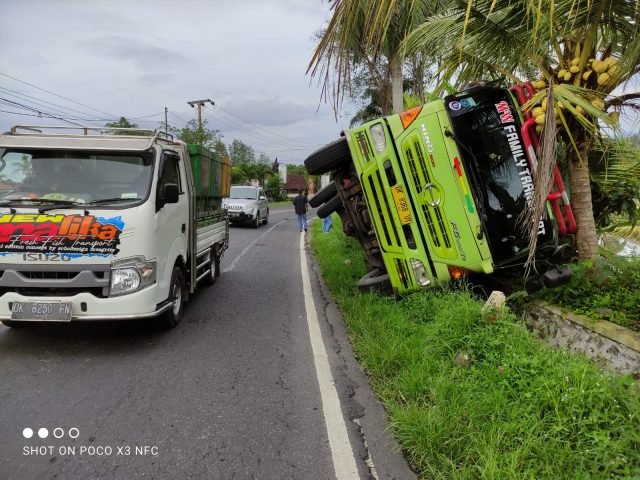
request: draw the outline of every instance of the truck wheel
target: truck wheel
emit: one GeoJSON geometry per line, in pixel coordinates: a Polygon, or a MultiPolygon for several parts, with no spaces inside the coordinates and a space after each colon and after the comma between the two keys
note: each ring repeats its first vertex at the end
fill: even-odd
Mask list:
{"type": "Polygon", "coordinates": [[[375,268],[362,277],[357,283],[357,285],[360,290],[367,291],[391,292],[392,290],[389,275],[386,273],[382,273],[381,269],[375,268]]]}
{"type": "Polygon", "coordinates": [[[316,175],[326,173],[333,170],[350,161],[351,157],[348,145],[346,138],[343,137],[321,148],[313,153],[304,161],[305,167],[309,174],[316,175]]]}
{"type": "Polygon", "coordinates": [[[178,325],[183,316],[186,297],[186,285],[183,272],[178,266],[174,266],[171,279],[168,301],[173,303],[172,307],[162,315],[161,320],[162,325],[167,328],[172,328],[178,325]]]}
{"type": "Polygon", "coordinates": [[[342,201],[340,197],[336,195],[318,209],[317,212],[318,217],[325,218],[331,215],[331,214],[342,206],[342,201]]]}
{"type": "Polygon", "coordinates": [[[255,218],[252,222],[252,227],[257,229],[259,227],[260,223],[259,216],[260,218],[260,212],[258,211],[255,218]]]}
{"type": "Polygon", "coordinates": [[[318,207],[332,198],[337,194],[337,190],[336,183],[332,182],[317,193],[309,200],[309,205],[314,208],[318,207]]]}
{"type": "Polygon", "coordinates": [[[210,254],[211,256],[211,262],[210,262],[208,275],[202,279],[202,283],[207,286],[213,285],[215,282],[218,275],[219,277],[219,259],[216,255],[213,247],[210,254]]]}
{"type": "Polygon", "coordinates": [[[268,209],[265,217],[265,218],[263,222],[264,225],[268,224],[269,218],[269,211],[268,209]]]}

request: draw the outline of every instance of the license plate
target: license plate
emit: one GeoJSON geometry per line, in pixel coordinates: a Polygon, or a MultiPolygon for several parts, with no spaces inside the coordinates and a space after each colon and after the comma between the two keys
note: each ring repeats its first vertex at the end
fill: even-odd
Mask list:
{"type": "Polygon", "coordinates": [[[72,307],[72,303],[54,302],[13,302],[11,309],[11,320],[18,320],[43,321],[55,321],[66,322],[71,321],[72,307]]]}
{"type": "Polygon", "coordinates": [[[230,215],[230,217],[238,217],[239,215],[239,213],[237,213],[231,212],[230,215]]]}
{"type": "Polygon", "coordinates": [[[394,185],[391,190],[398,213],[402,224],[405,225],[412,223],[412,218],[407,199],[402,186],[398,185],[394,185]]]}

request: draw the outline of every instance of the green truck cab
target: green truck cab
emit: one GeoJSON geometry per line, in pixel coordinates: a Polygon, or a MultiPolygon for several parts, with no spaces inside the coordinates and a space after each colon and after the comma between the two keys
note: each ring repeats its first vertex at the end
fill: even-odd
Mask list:
{"type": "MultiPolygon", "coordinates": [[[[309,201],[322,218],[336,211],[342,216],[344,232],[358,239],[365,252],[368,273],[358,282],[362,287],[390,285],[397,296],[471,273],[490,274],[500,269],[522,269],[528,255],[529,235],[521,223],[532,197],[536,146],[535,123],[521,113],[518,105],[532,95],[533,91],[518,87],[515,91],[485,85],[437,100],[405,112],[372,121],[344,132],[342,138],[311,154],[304,163],[310,174],[332,173],[333,182],[309,201]]],[[[568,196],[563,191],[549,203],[548,214],[540,220],[538,231],[538,269],[541,275],[529,285],[557,286],[569,280],[569,268],[558,267],[554,254],[558,251],[559,223],[565,234],[575,232],[568,196]],[[560,221],[554,216],[558,207],[560,221]]],[[[556,180],[562,182],[558,172],[556,180]]]]}

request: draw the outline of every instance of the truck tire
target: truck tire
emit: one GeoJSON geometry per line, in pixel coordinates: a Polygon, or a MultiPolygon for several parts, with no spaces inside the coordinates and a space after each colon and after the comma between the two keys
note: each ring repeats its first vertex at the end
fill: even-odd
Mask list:
{"type": "Polygon", "coordinates": [[[359,279],[357,286],[360,290],[367,291],[392,292],[389,275],[386,273],[382,273],[381,269],[375,268],[359,279]]]}
{"type": "Polygon", "coordinates": [[[309,200],[309,205],[314,208],[318,207],[332,198],[337,194],[337,190],[336,183],[332,182],[317,193],[309,200]]]}
{"type": "Polygon", "coordinates": [[[265,218],[263,222],[264,225],[268,224],[269,218],[269,209],[267,209],[267,212],[265,218]]]}
{"type": "Polygon", "coordinates": [[[309,174],[315,175],[327,173],[350,161],[351,157],[348,145],[346,138],[343,137],[321,148],[313,153],[304,161],[305,167],[309,174]]]}
{"type": "Polygon", "coordinates": [[[317,211],[317,215],[321,218],[325,218],[331,215],[331,214],[342,206],[342,202],[341,198],[337,195],[336,195],[320,207],[317,211]]]}
{"type": "Polygon", "coordinates": [[[168,301],[175,304],[160,317],[161,325],[166,328],[173,328],[179,324],[183,316],[186,297],[186,283],[182,269],[176,265],[173,269],[170,286],[168,301]]]}
{"type": "Polygon", "coordinates": [[[256,229],[260,226],[260,213],[261,212],[257,211],[255,219],[252,222],[252,227],[256,229]]]}
{"type": "Polygon", "coordinates": [[[209,267],[209,271],[207,276],[202,279],[202,285],[209,286],[214,284],[216,280],[220,273],[219,267],[220,265],[220,261],[216,254],[216,249],[212,246],[210,255],[211,261],[209,267]]]}

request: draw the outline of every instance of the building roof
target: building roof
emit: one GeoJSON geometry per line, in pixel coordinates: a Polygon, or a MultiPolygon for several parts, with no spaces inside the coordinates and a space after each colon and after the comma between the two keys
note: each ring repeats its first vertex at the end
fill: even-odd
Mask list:
{"type": "Polygon", "coordinates": [[[307,186],[306,181],[303,175],[293,173],[287,174],[287,181],[284,185],[284,190],[306,190],[307,186]]]}

